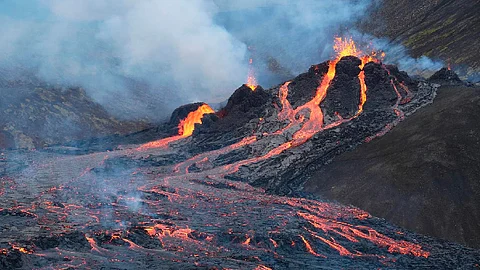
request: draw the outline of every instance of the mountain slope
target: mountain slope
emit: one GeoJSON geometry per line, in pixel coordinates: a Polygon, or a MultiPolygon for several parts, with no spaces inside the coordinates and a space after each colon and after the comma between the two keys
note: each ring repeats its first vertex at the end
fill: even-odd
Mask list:
{"type": "Polygon", "coordinates": [[[409,48],[412,55],[416,57],[423,55],[431,57],[438,57],[453,64],[469,66],[478,72],[480,68],[480,58],[478,54],[480,47],[480,16],[480,2],[465,0],[441,0],[425,1],[403,0],[383,0],[377,9],[372,9],[372,14],[362,23],[361,29],[380,37],[385,37],[404,44],[409,48]]]}
{"type": "Polygon", "coordinates": [[[0,85],[0,95],[2,99],[0,103],[0,148],[37,148],[69,141],[107,135],[117,133],[123,134],[141,130],[147,126],[144,122],[128,122],[117,119],[107,112],[104,108],[89,97],[82,88],[63,88],[27,83],[2,81],[0,85]]]}
{"type": "Polygon", "coordinates": [[[353,151],[339,156],[330,164],[320,169],[307,181],[305,189],[335,200],[362,208],[377,216],[383,217],[396,224],[418,232],[480,248],[480,125],[480,89],[460,86],[441,87],[433,104],[422,109],[402,122],[388,134],[369,143],[362,145],[353,151]]]}

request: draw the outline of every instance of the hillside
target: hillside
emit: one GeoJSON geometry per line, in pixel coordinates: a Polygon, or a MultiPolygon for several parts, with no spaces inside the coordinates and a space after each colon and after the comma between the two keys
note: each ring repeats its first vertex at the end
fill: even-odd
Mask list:
{"type": "Polygon", "coordinates": [[[132,122],[122,121],[112,116],[101,106],[88,96],[82,88],[69,88],[50,86],[38,82],[12,81],[0,80],[0,94],[2,98],[0,102],[0,148],[24,148],[28,149],[37,148],[69,141],[114,134],[124,134],[144,129],[147,125],[142,122],[132,122]]]}
{"type": "Polygon", "coordinates": [[[378,37],[386,37],[396,42],[401,42],[410,49],[410,53],[415,57],[423,55],[435,58],[439,58],[456,66],[470,66],[469,74],[480,71],[480,57],[478,53],[480,49],[480,15],[480,2],[465,0],[437,0],[425,1],[403,0],[385,0],[376,8],[372,8],[372,16],[367,16],[361,27],[365,31],[371,33],[378,37]]]}
{"type": "Polygon", "coordinates": [[[384,136],[362,145],[356,149],[335,158],[333,162],[317,171],[306,183],[306,190],[346,204],[352,204],[377,216],[382,217],[396,224],[417,232],[469,245],[476,248],[480,247],[480,166],[480,125],[480,89],[460,86],[441,87],[433,104],[421,109],[384,136]]]}

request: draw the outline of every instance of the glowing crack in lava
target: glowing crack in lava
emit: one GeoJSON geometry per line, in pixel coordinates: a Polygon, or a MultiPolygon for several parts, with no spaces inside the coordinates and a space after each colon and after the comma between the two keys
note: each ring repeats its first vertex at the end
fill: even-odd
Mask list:
{"type": "Polygon", "coordinates": [[[169,143],[188,137],[192,135],[196,124],[202,124],[202,119],[205,114],[210,114],[215,112],[209,105],[205,104],[199,106],[197,110],[189,113],[185,119],[182,119],[178,125],[178,135],[162,139],[145,144],[139,147],[139,150],[144,150],[154,148],[160,148],[167,147],[169,143]]]}
{"type": "Polygon", "coordinates": [[[255,76],[255,74],[253,66],[253,60],[251,57],[249,60],[249,69],[247,81],[246,86],[247,86],[253,91],[255,91],[258,85],[255,76]]]}

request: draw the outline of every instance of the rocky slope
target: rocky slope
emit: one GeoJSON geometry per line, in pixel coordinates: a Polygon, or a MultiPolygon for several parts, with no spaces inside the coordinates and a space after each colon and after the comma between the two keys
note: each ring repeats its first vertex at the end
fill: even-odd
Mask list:
{"type": "Polygon", "coordinates": [[[0,124],[0,148],[25,148],[29,149],[43,147],[54,144],[64,143],[70,141],[114,134],[125,134],[146,128],[146,123],[121,121],[110,115],[107,111],[94,101],[80,88],[64,88],[51,86],[35,81],[28,82],[24,81],[11,81],[0,79],[0,124]]]}
{"type": "Polygon", "coordinates": [[[480,159],[480,117],[480,88],[448,85],[440,88],[434,103],[420,110],[383,137],[374,140],[338,157],[330,164],[317,171],[306,184],[306,191],[314,192],[343,203],[352,204],[399,225],[421,233],[454,241],[474,247],[480,248],[480,171],[478,166],[480,159]]]}
{"type": "Polygon", "coordinates": [[[161,267],[175,269],[229,268],[236,269],[328,269],[349,268],[416,269],[421,268],[466,269],[478,267],[479,251],[456,244],[419,235],[391,225],[357,208],[330,202],[302,192],[302,183],[338,155],[383,135],[402,120],[433,101],[437,87],[426,81],[415,81],[395,67],[338,53],[337,59],[313,66],[304,74],[271,89],[243,85],[234,92],[223,109],[216,113],[206,110],[201,116],[201,125],[196,117],[203,103],[185,105],[174,111],[170,120],[157,130],[152,129],[127,136],[107,139],[108,146],[122,140],[123,145],[111,150],[85,154],[90,146],[99,149],[97,144],[84,142],[76,145],[87,147],[78,151],[63,151],[62,147],[38,151],[7,151],[2,160],[4,170],[0,172],[0,230],[0,266],[4,268],[74,268],[157,269],[161,267]],[[191,119],[195,123],[193,133],[182,133],[191,119]],[[140,145],[136,144],[156,134],[160,140],[140,145]]]}
{"type": "Polygon", "coordinates": [[[480,69],[480,58],[478,54],[480,47],[480,38],[478,34],[480,30],[480,2],[465,0],[440,0],[424,1],[402,0],[385,0],[380,2],[376,8],[371,8],[372,14],[366,18],[361,25],[362,29],[379,37],[386,37],[396,42],[401,42],[409,48],[412,55],[416,57],[423,55],[435,58],[440,58],[456,67],[463,66],[468,69],[467,73],[478,73],[480,69]]]}

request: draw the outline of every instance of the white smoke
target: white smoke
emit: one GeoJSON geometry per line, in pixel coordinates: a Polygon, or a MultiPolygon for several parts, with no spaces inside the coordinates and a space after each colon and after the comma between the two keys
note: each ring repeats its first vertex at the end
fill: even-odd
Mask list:
{"type": "MultiPolygon", "coordinates": [[[[281,66],[295,75],[306,70],[310,65],[318,63],[332,56],[333,37],[342,29],[364,15],[372,0],[354,1],[327,1],[323,0],[269,1],[241,0],[242,6],[235,1],[222,1],[224,7],[228,10],[234,10],[240,6],[251,7],[259,1],[257,8],[248,9],[243,12],[230,12],[217,16],[217,20],[224,24],[231,33],[247,44],[254,46],[254,54],[265,59],[270,58],[275,59],[281,66]]],[[[259,81],[266,81],[261,75],[259,81]]],[[[266,67],[259,67],[265,71],[266,67]]]]}
{"type": "MultiPolygon", "coordinates": [[[[155,117],[168,116],[176,106],[193,101],[217,102],[225,100],[233,90],[245,82],[248,71],[248,59],[253,53],[259,82],[266,88],[286,78],[271,70],[272,58],[290,75],[295,75],[306,70],[311,65],[325,60],[332,56],[332,38],[365,14],[374,0],[347,0],[337,1],[315,0],[153,0],[33,0],[28,3],[38,6],[39,14],[18,16],[1,11],[20,2],[13,0],[2,0],[0,6],[0,70],[13,69],[17,72],[26,70],[51,84],[84,87],[90,95],[117,115],[136,117],[146,116],[155,117]],[[246,50],[248,46],[254,47],[251,51],[246,50]]],[[[440,64],[427,58],[411,59],[402,46],[394,46],[382,40],[372,39],[377,47],[387,51],[387,57],[401,56],[391,60],[407,71],[414,66],[421,69],[438,68],[440,64]]]]}
{"type": "MultiPolygon", "coordinates": [[[[5,16],[0,18],[0,67],[4,68],[19,67],[31,69],[41,78],[51,83],[74,85],[85,87],[89,94],[106,106],[113,108],[115,104],[136,104],[134,111],[141,111],[143,102],[163,105],[170,108],[154,108],[154,113],[168,113],[172,106],[191,101],[222,99],[228,96],[233,88],[243,83],[247,71],[245,57],[246,47],[223,28],[213,22],[213,17],[218,11],[213,2],[201,0],[180,0],[170,1],[148,0],[81,0],[38,0],[48,11],[43,18],[17,18],[5,16]]],[[[8,5],[8,0],[0,5],[8,5]]]]}
{"type": "Polygon", "coordinates": [[[405,71],[411,75],[419,75],[428,77],[438,70],[445,66],[445,63],[439,59],[433,59],[426,56],[415,58],[410,55],[407,48],[401,44],[392,42],[390,40],[383,38],[378,38],[368,34],[357,32],[359,31],[351,30],[346,34],[352,36],[359,44],[364,45],[362,50],[369,52],[370,50],[381,51],[385,52],[385,57],[384,62],[387,64],[392,64],[397,65],[399,69],[405,71]]]}

